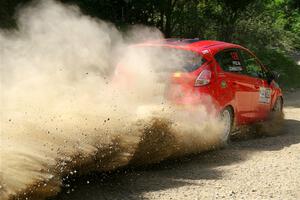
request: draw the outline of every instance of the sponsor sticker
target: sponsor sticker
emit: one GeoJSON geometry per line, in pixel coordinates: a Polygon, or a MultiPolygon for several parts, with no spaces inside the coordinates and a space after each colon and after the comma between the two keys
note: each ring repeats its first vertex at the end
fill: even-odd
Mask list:
{"type": "Polygon", "coordinates": [[[243,71],[243,68],[240,66],[232,66],[227,69],[231,72],[239,72],[243,71]]]}
{"type": "Polygon", "coordinates": [[[209,50],[203,50],[202,53],[204,54],[208,54],[209,52],[209,50]]]}
{"type": "Polygon", "coordinates": [[[238,60],[236,61],[240,60],[239,57],[238,53],[236,52],[231,52],[230,55],[231,53],[232,60],[238,60]]]}
{"type": "Polygon", "coordinates": [[[260,87],[259,96],[259,102],[262,103],[270,103],[272,90],[270,88],[260,87]]]}
{"type": "Polygon", "coordinates": [[[221,88],[226,88],[227,86],[227,82],[223,80],[221,83],[221,88]]]}
{"type": "Polygon", "coordinates": [[[241,65],[240,61],[232,61],[232,64],[235,66],[241,66],[241,65]]]}

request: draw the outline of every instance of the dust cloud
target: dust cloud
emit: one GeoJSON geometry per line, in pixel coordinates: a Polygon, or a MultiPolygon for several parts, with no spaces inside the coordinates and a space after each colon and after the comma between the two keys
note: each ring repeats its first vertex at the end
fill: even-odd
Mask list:
{"type": "Polygon", "coordinates": [[[53,1],[39,1],[22,8],[17,15],[18,29],[13,31],[0,30],[1,115],[0,124],[1,129],[0,158],[0,198],[4,200],[17,197],[35,199],[40,199],[57,193],[60,189],[63,180],[74,174],[85,174],[94,170],[107,171],[128,165],[141,165],[158,162],[164,159],[214,148],[218,146],[221,136],[222,125],[205,111],[201,106],[191,109],[178,108],[169,104],[164,97],[166,74],[157,74],[157,67],[174,66],[180,61],[180,56],[174,56],[173,60],[162,49],[148,54],[141,49],[137,50],[127,46],[133,43],[149,40],[158,40],[163,38],[162,34],[156,29],[140,26],[134,27],[125,33],[120,33],[114,25],[82,14],[77,7],[64,5],[53,1]]]}

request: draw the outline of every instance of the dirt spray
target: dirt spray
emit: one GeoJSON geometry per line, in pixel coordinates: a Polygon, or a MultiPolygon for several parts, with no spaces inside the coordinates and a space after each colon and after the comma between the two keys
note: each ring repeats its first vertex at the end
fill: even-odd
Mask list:
{"type": "Polygon", "coordinates": [[[0,122],[1,131],[0,156],[0,199],[7,199],[18,197],[41,198],[56,194],[60,189],[63,180],[73,174],[84,174],[93,170],[108,171],[127,165],[141,165],[158,162],[164,159],[214,148],[218,146],[221,136],[222,124],[207,113],[204,107],[198,106],[191,111],[171,105],[164,98],[165,82],[159,80],[154,66],[175,66],[178,59],[167,60],[168,56],[161,51],[152,54],[128,50],[128,45],[141,41],[162,39],[163,35],[156,29],[137,25],[123,34],[112,24],[83,15],[76,6],[68,6],[50,0],[35,2],[21,9],[17,15],[18,29],[13,31],[0,30],[1,117],[0,122]],[[132,72],[138,84],[127,87],[121,87],[115,78],[117,63],[122,60],[127,70],[132,72]]]}

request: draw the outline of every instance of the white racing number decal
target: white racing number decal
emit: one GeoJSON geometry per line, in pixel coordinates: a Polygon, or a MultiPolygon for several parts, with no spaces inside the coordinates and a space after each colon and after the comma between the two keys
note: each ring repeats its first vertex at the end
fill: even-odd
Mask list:
{"type": "Polygon", "coordinates": [[[259,96],[259,102],[262,103],[270,103],[271,98],[271,94],[272,90],[270,88],[260,87],[259,96]]]}
{"type": "Polygon", "coordinates": [[[236,52],[231,52],[232,66],[229,66],[228,70],[231,72],[239,72],[243,71],[243,68],[242,68],[238,53],[236,52]]]}

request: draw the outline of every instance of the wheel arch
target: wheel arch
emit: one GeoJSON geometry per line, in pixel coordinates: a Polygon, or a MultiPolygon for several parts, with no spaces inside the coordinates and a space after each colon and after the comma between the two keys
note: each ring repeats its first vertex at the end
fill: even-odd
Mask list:
{"type": "Polygon", "coordinates": [[[230,104],[229,104],[225,106],[224,106],[221,111],[222,111],[227,108],[230,108],[232,112],[233,116],[234,114],[233,118],[235,115],[235,111],[234,107],[230,104]]]}

